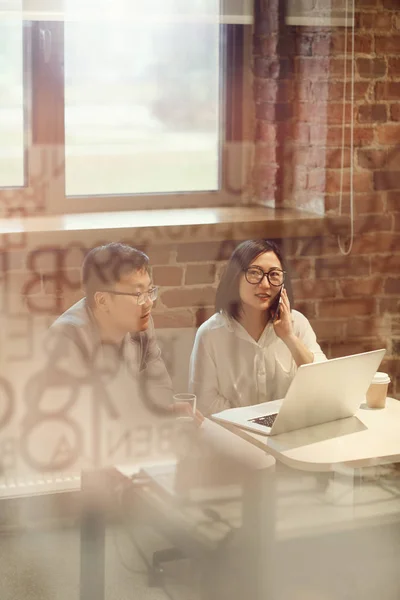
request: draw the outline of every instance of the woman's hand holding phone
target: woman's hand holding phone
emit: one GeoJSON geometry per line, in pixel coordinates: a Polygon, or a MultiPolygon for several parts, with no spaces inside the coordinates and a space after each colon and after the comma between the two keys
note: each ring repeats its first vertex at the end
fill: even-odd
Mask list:
{"type": "Polygon", "coordinates": [[[278,307],[277,308],[273,317],[273,324],[276,335],[283,340],[293,335],[292,319],[291,316],[289,299],[286,291],[283,286],[281,289],[278,307]]]}

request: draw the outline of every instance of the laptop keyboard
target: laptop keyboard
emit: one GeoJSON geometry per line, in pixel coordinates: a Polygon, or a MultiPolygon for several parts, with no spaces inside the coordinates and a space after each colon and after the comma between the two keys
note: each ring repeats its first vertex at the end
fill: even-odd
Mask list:
{"type": "Polygon", "coordinates": [[[278,413],[274,413],[276,414],[272,414],[264,416],[249,420],[250,422],[262,425],[268,427],[272,427],[273,424],[276,418],[278,413]]]}

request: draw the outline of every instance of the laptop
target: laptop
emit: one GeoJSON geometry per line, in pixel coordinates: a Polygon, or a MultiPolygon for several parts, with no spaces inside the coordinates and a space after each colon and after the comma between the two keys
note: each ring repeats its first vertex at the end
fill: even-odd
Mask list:
{"type": "Polygon", "coordinates": [[[282,399],[251,406],[228,409],[211,416],[217,421],[232,424],[251,431],[267,435],[275,435],[353,416],[365,399],[366,392],[385,354],[385,349],[377,350],[300,366],[297,371],[284,398],[282,399]]]}

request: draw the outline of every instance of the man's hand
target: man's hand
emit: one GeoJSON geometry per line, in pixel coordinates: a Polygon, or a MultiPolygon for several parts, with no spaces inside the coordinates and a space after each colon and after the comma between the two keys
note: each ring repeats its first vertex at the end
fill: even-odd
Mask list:
{"type": "Polygon", "coordinates": [[[192,418],[194,423],[198,426],[200,426],[204,420],[204,417],[200,411],[196,409],[194,416],[193,414],[192,405],[187,402],[176,402],[169,406],[168,410],[173,413],[177,419],[184,417],[188,418],[192,418]]]}

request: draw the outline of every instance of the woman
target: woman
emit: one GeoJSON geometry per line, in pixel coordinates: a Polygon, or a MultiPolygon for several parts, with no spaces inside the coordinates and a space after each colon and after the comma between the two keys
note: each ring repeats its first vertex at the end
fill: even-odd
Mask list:
{"type": "Polygon", "coordinates": [[[292,296],[290,281],[287,276],[283,256],[276,243],[266,240],[250,240],[242,243],[235,249],[222,276],[216,295],[216,313],[198,329],[190,362],[190,389],[197,395],[198,407],[206,416],[227,408],[256,404],[284,397],[298,366],[327,359],[317,342],[315,334],[307,318],[297,311],[291,309],[292,296]]]}

